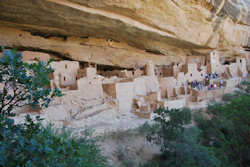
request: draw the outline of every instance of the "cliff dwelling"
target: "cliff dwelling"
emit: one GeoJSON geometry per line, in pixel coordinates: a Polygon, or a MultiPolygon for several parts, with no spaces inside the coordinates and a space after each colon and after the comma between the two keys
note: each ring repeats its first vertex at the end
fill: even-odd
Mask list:
{"type": "MultiPolygon", "coordinates": [[[[247,57],[243,55],[239,55],[231,59],[227,59],[221,60],[221,56],[219,51],[213,51],[205,56],[205,62],[203,58],[198,61],[190,58],[185,62],[173,62],[168,65],[156,65],[151,61],[146,62],[144,66],[130,69],[117,68],[110,66],[103,66],[93,63],[79,63],[78,61],[60,60],[52,62],[51,66],[54,70],[51,79],[51,88],[56,87],[61,89],[65,93],[63,97],[56,99],[55,103],[58,105],[75,105],[77,111],[67,111],[71,118],[77,120],[82,120],[109,110],[112,110],[118,113],[123,114],[133,113],[139,118],[150,119],[153,111],[158,108],[162,107],[171,109],[175,109],[187,107],[207,101],[217,97],[222,97],[224,94],[233,92],[234,88],[246,78],[248,77],[247,61],[247,57]]],[[[50,60],[50,54],[23,51],[23,61],[29,62],[38,59],[45,61],[50,60]]]]}
{"type": "Polygon", "coordinates": [[[216,1],[212,0],[194,1],[161,1],[157,4],[152,1],[135,0],[120,1],[112,0],[107,1],[67,0],[41,0],[32,3],[28,0],[22,0],[22,4],[16,0],[0,1],[0,43],[8,49],[15,48],[23,54],[23,61],[32,62],[36,60],[47,61],[51,58],[56,60],[50,64],[54,71],[51,75],[50,88],[60,88],[65,96],[55,99],[49,108],[40,112],[48,119],[64,125],[73,124],[74,127],[81,127],[85,125],[97,126],[105,129],[105,125],[126,115],[140,119],[150,119],[154,110],[160,107],[172,109],[185,107],[200,108],[206,106],[209,100],[217,98],[234,91],[238,84],[249,77],[250,67],[250,15],[248,3],[243,0],[238,3],[234,1],[216,1]]]}

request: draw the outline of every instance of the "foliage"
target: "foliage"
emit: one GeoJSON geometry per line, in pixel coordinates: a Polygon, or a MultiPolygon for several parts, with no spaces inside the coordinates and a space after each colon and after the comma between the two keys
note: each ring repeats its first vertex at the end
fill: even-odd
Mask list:
{"type": "Polygon", "coordinates": [[[69,133],[65,131],[62,133],[58,134],[53,130],[51,126],[44,128],[41,124],[41,119],[38,117],[35,123],[28,114],[26,118],[26,122],[23,124],[15,125],[13,120],[4,116],[0,115],[0,167],[18,167],[64,167],[103,167],[107,166],[106,162],[104,157],[102,157],[94,139],[90,139],[87,130],[83,138],[75,139],[70,137],[69,133]]]}
{"type": "Polygon", "coordinates": [[[188,110],[181,110],[173,109],[171,110],[160,108],[155,111],[157,115],[154,119],[155,124],[152,126],[155,126],[153,131],[148,135],[147,134],[147,138],[149,141],[153,141],[157,144],[159,144],[162,146],[161,149],[164,152],[170,149],[174,149],[174,146],[173,148],[169,148],[171,145],[173,141],[178,141],[182,140],[183,136],[184,129],[184,125],[189,124],[191,120],[191,112],[188,110]]]}
{"type": "Polygon", "coordinates": [[[124,146],[118,146],[117,148],[116,155],[118,159],[121,163],[119,166],[122,167],[135,167],[136,165],[133,158],[130,156],[128,152],[129,152],[128,148],[126,146],[122,147],[124,146]]]}
{"type": "Polygon", "coordinates": [[[241,88],[247,93],[250,93],[250,82],[248,81],[244,81],[239,85],[240,87],[241,88]]]}
{"type": "Polygon", "coordinates": [[[53,98],[57,96],[62,96],[61,92],[57,89],[52,90],[48,88],[50,82],[49,75],[54,71],[50,66],[51,61],[47,62],[47,63],[39,61],[32,63],[24,63],[22,60],[22,55],[14,50],[5,50],[4,47],[2,48],[4,56],[0,58],[0,84],[4,87],[0,89],[0,114],[5,115],[11,115],[12,108],[19,107],[29,104],[33,107],[39,106],[43,107],[47,107],[51,100],[53,98]]]}
{"type": "MultiPolygon", "coordinates": [[[[160,167],[162,166],[191,167],[208,167],[219,166],[219,162],[210,150],[206,147],[199,144],[200,132],[199,128],[191,127],[186,127],[191,121],[191,111],[188,109],[181,109],[183,110],[174,109],[170,110],[161,108],[154,112],[158,115],[154,119],[155,124],[152,125],[152,130],[148,133],[147,137],[148,141],[154,142],[155,144],[159,144],[161,147],[162,155],[159,160],[150,163],[160,167]]],[[[146,164],[145,166],[150,166],[150,164],[146,164]]]]}
{"type": "Polygon", "coordinates": [[[200,114],[196,115],[195,118],[198,126],[202,131],[203,141],[203,145],[211,148],[215,152],[217,157],[223,162],[221,166],[230,167],[234,167],[238,166],[245,167],[250,166],[250,104],[250,95],[245,93],[235,97],[228,103],[223,105],[221,104],[213,104],[208,107],[208,112],[211,116],[211,120],[206,118],[200,114]]]}
{"type": "Polygon", "coordinates": [[[0,83],[2,87],[0,93],[0,167],[53,167],[103,167],[107,166],[105,158],[101,156],[100,151],[94,139],[90,139],[88,131],[86,131],[82,138],[72,138],[68,132],[64,131],[59,134],[55,132],[51,126],[46,127],[42,126],[40,118],[38,116],[34,122],[28,114],[25,123],[16,125],[13,119],[8,118],[7,116],[13,116],[12,112],[14,107],[21,107],[25,105],[30,105],[34,107],[38,106],[43,107],[48,107],[49,104],[54,97],[62,95],[59,89],[52,90],[49,88],[50,82],[49,75],[54,71],[50,66],[51,61],[47,62],[47,63],[39,61],[30,64],[22,62],[22,56],[14,50],[8,51],[2,48],[4,56],[0,58],[0,83]]]}

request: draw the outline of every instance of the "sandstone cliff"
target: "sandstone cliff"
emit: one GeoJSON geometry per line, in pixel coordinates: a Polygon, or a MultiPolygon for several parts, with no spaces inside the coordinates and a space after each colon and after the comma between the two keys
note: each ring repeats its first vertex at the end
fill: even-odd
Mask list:
{"type": "Polygon", "coordinates": [[[33,0],[0,0],[0,42],[8,47],[16,47],[22,50],[38,51],[52,54],[61,57],[70,59],[107,65],[126,67],[130,68],[144,64],[145,60],[151,60],[158,64],[167,64],[176,61],[185,61],[187,55],[202,56],[208,53],[212,50],[224,50],[232,55],[242,53],[246,49],[250,47],[250,4],[248,0],[136,0],[41,0],[37,1],[33,0]]]}

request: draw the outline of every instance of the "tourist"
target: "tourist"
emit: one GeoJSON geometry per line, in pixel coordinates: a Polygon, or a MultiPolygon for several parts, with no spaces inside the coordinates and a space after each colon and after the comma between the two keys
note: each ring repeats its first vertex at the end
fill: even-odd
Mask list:
{"type": "Polygon", "coordinates": [[[210,81],[211,77],[211,73],[208,74],[208,78],[210,81]]]}
{"type": "Polygon", "coordinates": [[[222,80],[220,80],[220,87],[222,88],[224,84],[224,81],[222,80]]]}
{"type": "Polygon", "coordinates": [[[205,74],[205,79],[208,79],[208,73],[205,74]]]}
{"type": "Polygon", "coordinates": [[[216,79],[216,75],[214,74],[212,74],[212,79],[216,79]]]}
{"type": "Polygon", "coordinates": [[[197,85],[198,90],[201,90],[201,83],[199,81],[197,85]]]}
{"type": "Polygon", "coordinates": [[[214,89],[214,84],[211,84],[211,89],[214,89]]]}
{"type": "Polygon", "coordinates": [[[191,83],[191,87],[194,88],[195,88],[195,82],[193,80],[191,83]]]}

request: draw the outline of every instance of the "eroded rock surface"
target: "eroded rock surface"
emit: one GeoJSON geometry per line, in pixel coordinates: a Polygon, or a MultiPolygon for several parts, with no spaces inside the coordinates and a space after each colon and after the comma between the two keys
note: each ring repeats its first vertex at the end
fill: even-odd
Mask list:
{"type": "Polygon", "coordinates": [[[214,49],[242,47],[250,47],[250,19],[249,14],[250,3],[246,0],[202,0],[198,1],[192,0],[162,0],[158,1],[150,0],[91,0],[42,0],[38,1],[26,0],[19,1],[17,0],[0,0],[0,42],[9,47],[17,47],[23,49],[54,53],[74,60],[95,62],[96,63],[126,67],[132,67],[141,63],[143,59],[151,60],[156,64],[162,64],[168,62],[184,60],[183,57],[195,53],[207,53],[214,49]]]}

